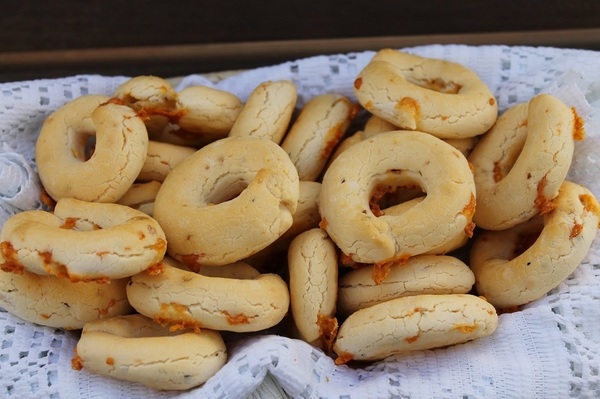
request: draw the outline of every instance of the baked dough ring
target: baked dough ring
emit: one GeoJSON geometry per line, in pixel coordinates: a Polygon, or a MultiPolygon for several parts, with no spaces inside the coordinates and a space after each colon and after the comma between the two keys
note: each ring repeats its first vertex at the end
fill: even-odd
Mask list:
{"type": "Polygon", "coordinates": [[[53,276],[44,276],[25,271],[19,274],[0,271],[0,306],[12,314],[26,321],[46,326],[70,330],[81,329],[86,322],[108,317],[132,313],[133,309],[129,304],[126,295],[126,286],[129,279],[112,280],[109,284],[98,284],[94,282],[74,282],[53,276]]]}
{"type": "Polygon", "coordinates": [[[321,224],[341,250],[354,261],[360,263],[383,263],[424,253],[445,244],[467,229],[472,229],[472,216],[475,205],[475,187],[472,173],[464,156],[450,145],[435,137],[421,132],[407,131],[394,131],[379,134],[354,145],[342,153],[331,165],[324,175],[319,202],[319,208],[323,220],[321,224]],[[370,206],[371,197],[379,185],[409,180],[417,182],[427,196],[415,206],[397,215],[376,216],[370,206]]]}
{"type": "Polygon", "coordinates": [[[377,284],[379,270],[373,265],[363,267],[345,274],[340,278],[338,286],[338,312],[348,315],[356,311],[388,300],[406,296],[424,294],[464,294],[470,292],[475,282],[474,274],[467,265],[456,257],[441,255],[419,255],[409,259],[405,262],[396,262],[389,265],[390,271],[386,272],[383,281],[377,284]]]}
{"type": "Polygon", "coordinates": [[[127,293],[130,303],[138,312],[147,316],[162,324],[170,325],[174,328],[212,329],[221,331],[250,332],[264,330],[278,324],[286,314],[289,308],[289,296],[288,287],[281,277],[275,274],[261,274],[249,266],[239,267],[234,272],[235,278],[228,278],[207,276],[187,270],[170,257],[166,257],[162,262],[163,270],[160,274],[142,273],[132,277],[127,293]]]}
{"type": "Polygon", "coordinates": [[[164,230],[169,242],[168,253],[195,271],[202,265],[212,266],[228,264],[246,258],[271,244],[291,226],[299,195],[299,183],[297,171],[287,155],[278,145],[268,140],[248,137],[229,137],[207,145],[182,162],[167,176],[155,200],[154,215],[164,230]]]}
{"type": "Polygon", "coordinates": [[[118,204],[125,205],[138,210],[150,216],[153,216],[154,202],[159,190],[161,186],[161,183],[157,181],[151,181],[144,183],[134,183],[130,189],[119,199],[118,204]]]}
{"type": "Polygon", "coordinates": [[[216,331],[204,330],[197,332],[171,331],[140,315],[128,315],[87,323],[77,344],[75,357],[72,362],[75,369],[84,368],[93,373],[122,380],[139,383],[158,390],[185,390],[201,385],[220,370],[225,365],[227,358],[226,346],[220,334],[216,331]]]}
{"type": "Polygon", "coordinates": [[[462,343],[492,334],[497,327],[498,317],[493,306],[480,297],[467,294],[444,294],[442,295],[420,295],[397,298],[358,311],[349,316],[340,326],[334,348],[338,356],[335,362],[339,364],[352,360],[367,361],[380,360],[388,356],[416,350],[432,349],[462,343]]]}
{"type": "Polygon", "coordinates": [[[590,191],[574,183],[565,180],[555,200],[556,208],[542,217],[538,216],[511,228],[500,231],[486,231],[474,239],[470,254],[470,265],[476,277],[476,288],[479,294],[484,296],[497,307],[508,308],[519,306],[540,298],[554,288],[571,274],[585,257],[597,232],[600,216],[600,207],[596,199],[590,191]],[[536,238],[530,247],[521,248],[521,244],[527,244],[530,238],[536,238]]]}
{"type": "Polygon", "coordinates": [[[149,140],[148,145],[147,156],[139,174],[137,180],[142,182],[155,181],[162,182],[165,178],[174,168],[178,164],[183,160],[196,152],[196,148],[149,140]]]}
{"type": "Polygon", "coordinates": [[[281,145],[297,168],[300,180],[314,181],[319,177],[333,151],[344,135],[358,111],[357,107],[345,97],[337,94],[322,94],[311,98],[304,106],[281,145]]]}
{"type": "Polygon", "coordinates": [[[329,351],[337,331],[338,323],[335,317],[337,293],[338,263],[336,249],[334,244],[323,230],[316,227],[300,234],[291,242],[288,252],[288,261],[291,309],[293,318],[301,339],[313,345],[329,351]]]}
{"type": "Polygon", "coordinates": [[[550,201],[555,197],[568,172],[574,152],[574,137],[576,130],[574,111],[556,98],[546,93],[532,98],[529,102],[515,105],[502,114],[495,125],[480,141],[473,150],[468,158],[473,166],[478,199],[474,220],[479,227],[490,230],[498,230],[505,229],[527,220],[538,213],[550,211],[552,205],[550,201]]]}
{"type": "Polygon", "coordinates": [[[117,88],[113,94],[112,101],[125,105],[131,108],[142,117],[147,128],[150,137],[160,132],[172,121],[176,121],[178,116],[177,107],[177,93],[168,81],[160,77],[147,75],[133,77],[124,82],[117,88]]]}
{"type": "Polygon", "coordinates": [[[0,247],[3,261],[0,266],[4,271],[20,272],[24,269],[42,275],[54,275],[68,278],[72,281],[94,281],[105,282],[134,275],[158,263],[165,256],[166,244],[164,233],[156,221],[144,213],[123,205],[115,204],[92,203],[68,198],[63,198],[57,202],[54,213],[35,210],[18,213],[5,222],[0,233],[0,247]]]}
{"type": "Polygon", "coordinates": [[[146,156],[148,143],[147,130],[142,121],[133,110],[125,106],[107,103],[108,97],[95,95],[89,95],[76,98],[54,112],[45,120],[36,143],[35,151],[36,161],[40,179],[45,189],[53,199],[72,198],[96,202],[116,202],[131,186],[140,172],[146,156]],[[96,137],[95,149],[92,156],[86,161],[86,147],[89,137],[96,137]]]}
{"type": "Polygon", "coordinates": [[[279,81],[269,81],[261,83],[249,96],[231,128],[229,137],[246,136],[256,137],[270,140],[278,144],[280,143],[287,130],[295,108],[297,99],[297,90],[296,86],[292,81],[286,80],[279,81]]]}
{"type": "Polygon", "coordinates": [[[463,138],[477,136],[487,131],[495,122],[498,112],[497,103],[492,92],[475,72],[460,64],[440,59],[426,58],[390,49],[383,49],[377,53],[358,75],[354,83],[356,98],[367,110],[401,129],[416,130],[426,132],[441,138],[463,138]]]}

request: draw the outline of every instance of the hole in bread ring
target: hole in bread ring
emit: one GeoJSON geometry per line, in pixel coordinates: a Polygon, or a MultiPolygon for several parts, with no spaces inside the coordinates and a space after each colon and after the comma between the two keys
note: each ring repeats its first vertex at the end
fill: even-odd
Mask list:
{"type": "Polygon", "coordinates": [[[402,129],[423,131],[445,139],[452,139],[472,137],[486,132],[496,120],[498,111],[497,103],[492,92],[474,71],[460,64],[440,59],[426,58],[390,49],[385,49],[378,52],[358,75],[354,85],[354,91],[358,100],[368,111],[402,129]]]}
{"type": "Polygon", "coordinates": [[[169,254],[195,270],[201,265],[211,266],[228,264],[246,258],[271,244],[291,226],[299,197],[299,186],[298,173],[286,153],[276,144],[269,140],[249,137],[229,137],[207,145],[177,165],[164,181],[156,197],[153,214],[165,231],[169,243],[168,250],[169,254]]]}
{"type": "Polygon", "coordinates": [[[84,369],[94,373],[122,380],[140,383],[151,388],[162,390],[184,390],[201,385],[220,370],[227,361],[226,345],[218,331],[204,330],[198,332],[172,331],[141,315],[134,315],[120,316],[88,323],[84,327],[76,348],[76,353],[72,363],[75,369],[84,369]]]}
{"type": "Polygon", "coordinates": [[[166,256],[163,262],[163,271],[159,274],[141,273],[133,277],[127,291],[130,304],[140,313],[174,329],[180,328],[209,329],[238,332],[250,332],[263,330],[275,326],[284,318],[289,308],[289,293],[287,285],[279,275],[268,273],[262,274],[250,266],[242,262],[216,267],[203,267],[199,273],[192,272],[179,262],[166,256]],[[204,269],[208,269],[207,275],[203,275],[204,269]],[[211,269],[224,269],[215,271],[211,269]]]}
{"type": "Polygon", "coordinates": [[[502,114],[492,129],[486,133],[473,150],[468,158],[473,167],[477,192],[477,205],[474,220],[479,227],[490,230],[505,229],[527,220],[538,213],[550,211],[552,207],[551,201],[556,195],[569,170],[574,150],[575,116],[573,110],[551,95],[544,94],[532,98],[529,102],[515,105],[502,114]]]}
{"type": "Polygon", "coordinates": [[[475,199],[473,176],[465,157],[457,150],[441,140],[423,132],[403,131],[393,131],[380,134],[356,144],[344,151],[330,166],[323,179],[319,204],[319,208],[323,219],[322,226],[342,251],[357,263],[382,263],[423,253],[443,245],[471,226],[475,199]],[[427,195],[420,202],[396,215],[375,215],[369,205],[374,188],[386,181],[391,176],[396,180],[399,176],[417,183],[427,195]]]}
{"type": "Polygon", "coordinates": [[[474,239],[470,254],[470,265],[476,277],[476,290],[498,308],[509,308],[526,304],[543,296],[571,274],[586,255],[597,232],[600,215],[598,203],[590,191],[574,183],[565,180],[555,201],[557,207],[551,212],[543,216],[537,216],[525,222],[505,230],[483,232],[474,239]]]}
{"type": "Polygon", "coordinates": [[[156,221],[142,212],[123,205],[115,204],[92,203],[68,198],[64,198],[57,202],[54,214],[43,211],[27,211],[16,214],[4,223],[0,234],[2,270],[18,272],[24,269],[42,275],[54,275],[68,278],[72,281],[95,281],[102,282],[131,276],[152,266],[160,261],[166,252],[166,241],[163,231],[156,221]]]}
{"type": "Polygon", "coordinates": [[[96,95],[80,97],[68,103],[50,115],[43,124],[35,148],[36,162],[41,182],[50,196],[55,200],[67,197],[96,202],[116,202],[131,186],[140,172],[146,156],[148,141],[147,131],[142,121],[133,110],[125,106],[107,103],[108,97],[96,95]],[[86,160],[86,150],[91,136],[95,136],[95,145],[93,153],[90,158],[86,160]]]}

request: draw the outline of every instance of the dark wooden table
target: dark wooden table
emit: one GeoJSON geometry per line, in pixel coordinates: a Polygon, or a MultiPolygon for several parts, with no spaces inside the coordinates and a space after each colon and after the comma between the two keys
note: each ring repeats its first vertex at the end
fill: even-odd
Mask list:
{"type": "Polygon", "coordinates": [[[84,73],[119,75],[153,74],[167,76],[256,67],[312,55],[437,43],[533,45],[595,49],[600,49],[600,2],[571,0],[481,1],[414,0],[410,1],[274,1],[139,1],[83,1],[68,0],[49,2],[7,0],[0,18],[0,81],[63,76],[84,73]]]}

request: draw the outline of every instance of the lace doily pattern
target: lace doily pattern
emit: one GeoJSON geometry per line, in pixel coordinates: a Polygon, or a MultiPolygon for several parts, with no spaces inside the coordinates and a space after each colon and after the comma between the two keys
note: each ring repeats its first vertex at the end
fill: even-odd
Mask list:
{"type": "MultiPolygon", "coordinates": [[[[396,356],[362,367],[336,366],[331,358],[304,342],[284,337],[266,335],[240,340],[229,347],[230,361],[203,386],[187,392],[159,392],[139,385],[105,378],[70,368],[77,337],[75,333],[32,325],[0,309],[0,396],[11,398],[98,398],[103,397],[140,398],[241,398],[251,396],[266,381],[275,381],[277,387],[271,395],[285,394],[294,398],[337,398],[341,399],[378,398],[594,398],[600,390],[600,242],[597,238],[592,250],[574,273],[546,296],[518,312],[501,315],[497,331],[490,337],[447,348],[396,356]]],[[[600,153],[600,53],[594,51],[548,48],[492,46],[431,45],[403,49],[424,56],[453,60],[472,68],[495,93],[500,111],[542,92],[553,93],[578,110],[586,122],[588,135],[584,142],[578,143],[569,179],[583,183],[599,197],[600,153]]],[[[34,146],[40,127],[49,114],[67,101],[84,94],[111,94],[127,77],[76,76],[66,78],[0,84],[0,225],[12,214],[27,209],[38,209],[43,206],[39,200],[40,186],[35,173],[34,146]]],[[[201,75],[189,75],[178,81],[177,90],[195,84],[204,84],[232,92],[245,100],[257,85],[266,80],[291,79],[298,85],[299,106],[316,94],[331,92],[353,97],[353,79],[375,53],[367,52],[318,56],[242,72],[216,82],[201,75]]]]}

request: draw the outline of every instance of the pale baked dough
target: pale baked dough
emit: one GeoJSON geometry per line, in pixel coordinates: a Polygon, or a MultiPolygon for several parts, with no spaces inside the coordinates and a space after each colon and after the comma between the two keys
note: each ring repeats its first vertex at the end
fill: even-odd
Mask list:
{"type": "Polygon", "coordinates": [[[281,277],[275,274],[262,274],[249,266],[238,267],[234,270],[230,269],[228,277],[217,277],[211,272],[207,275],[190,271],[184,265],[166,256],[162,263],[162,273],[140,273],[133,277],[127,289],[128,300],[136,310],[159,323],[175,328],[212,329],[221,331],[250,332],[263,330],[275,326],[284,318],[289,308],[289,294],[288,287],[281,277]]]}
{"type": "Polygon", "coordinates": [[[206,329],[197,332],[183,331],[172,331],[140,315],[128,315],[87,323],[77,344],[73,363],[76,369],[82,368],[93,373],[122,380],[139,383],[158,390],[186,390],[203,384],[223,367],[227,360],[227,349],[219,332],[206,329]]]}
{"type": "Polygon", "coordinates": [[[418,350],[432,349],[466,342],[475,339],[488,336],[494,332],[498,323],[498,317],[496,311],[492,305],[480,297],[468,294],[446,294],[442,295],[420,295],[397,298],[358,311],[350,315],[340,326],[334,348],[337,355],[336,363],[343,363],[350,360],[367,361],[380,360],[392,355],[418,350]]]}
{"type": "Polygon", "coordinates": [[[499,231],[486,231],[474,239],[470,254],[470,265],[476,277],[476,288],[479,294],[484,296],[495,306],[501,308],[509,308],[526,304],[543,296],[569,276],[585,257],[597,233],[600,217],[600,207],[594,195],[587,188],[565,180],[555,200],[556,208],[542,217],[538,216],[511,228],[499,231]]]}
{"type": "Polygon", "coordinates": [[[451,139],[471,137],[485,133],[495,122],[498,112],[498,107],[493,93],[474,71],[462,65],[446,60],[423,57],[391,49],[384,49],[377,52],[368,64],[359,73],[354,83],[355,95],[365,109],[401,129],[423,131],[445,139],[451,139]]]}
{"type": "Polygon", "coordinates": [[[44,276],[24,270],[20,273],[12,273],[0,271],[0,306],[12,314],[26,321],[40,325],[70,330],[81,329],[87,322],[114,316],[132,313],[133,309],[128,302],[126,294],[126,286],[129,278],[113,280],[108,284],[99,284],[95,282],[74,282],[53,276],[44,276]]]}
{"type": "Polygon", "coordinates": [[[480,228],[491,230],[502,230],[523,222],[536,214],[548,212],[552,207],[551,201],[556,195],[570,168],[574,150],[574,140],[576,129],[574,111],[552,95],[543,94],[535,97],[526,103],[522,103],[509,108],[498,120],[492,129],[483,137],[470,154],[468,159],[473,166],[478,199],[474,221],[480,228]]]}
{"type": "Polygon", "coordinates": [[[339,155],[324,174],[319,202],[319,208],[323,220],[321,224],[343,253],[357,263],[382,263],[421,254],[444,245],[466,230],[472,231],[472,218],[475,207],[475,187],[472,173],[465,157],[456,149],[439,139],[426,133],[410,131],[395,131],[378,134],[354,145],[339,155]],[[415,182],[427,195],[422,201],[398,215],[375,215],[370,205],[372,195],[380,186],[401,185],[405,182],[415,182]]]}
{"type": "Polygon", "coordinates": [[[52,275],[68,278],[72,281],[90,281],[107,282],[114,279],[128,277],[147,269],[159,262],[164,256],[167,244],[161,226],[152,218],[142,212],[123,205],[86,202],[65,197],[57,202],[54,213],[38,210],[23,211],[14,215],[5,222],[0,233],[0,267],[4,270],[18,273],[24,269],[42,275],[52,275]]]}
{"type": "Polygon", "coordinates": [[[249,137],[228,137],[207,145],[180,163],[165,179],[155,200],[154,215],[165,232],[169,243],[167,251],[173,257],[181,261],[194,270],[203,265],[211,266],[228,264],[248,257],[271,244],[290,228],[298,204],[299,192],[298,173],[286,153],[276,144],[268,140],[249,137]]]}
{"type": "Polygon", "coordinates": [[[297,90],[296,86],[292,81],[286,80],[278,81],[266,81],[257,86],[249,96],[231,128],[229,137],[243,136],[247,136],[267,139],[279,144],[287,131],[296,105],[297,97],[297,90]]]}
{"type": "Polygon", "coordinates": [[[148,144],[148,133],[142,120],[130,107],[108,103],[109,97],[94,95],[87,95],[72,100],[51,114],[44,122],[36,142],[35,151],[36,162],[40,179],[47,193],[55,200],[63,198],[75,198],[87,201],[100,202],[115,202],[131,187],[138,175],[145,160],[148,144]],[[92,137],[95,137],[95,147],[92,155],[88,158],[86,149],[92,137]]]}

